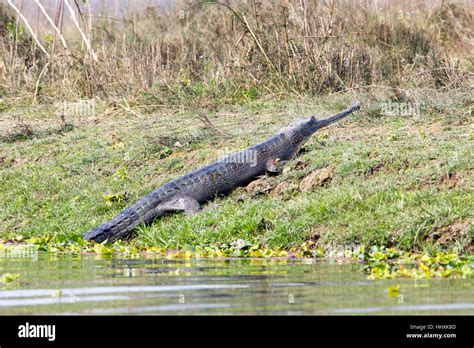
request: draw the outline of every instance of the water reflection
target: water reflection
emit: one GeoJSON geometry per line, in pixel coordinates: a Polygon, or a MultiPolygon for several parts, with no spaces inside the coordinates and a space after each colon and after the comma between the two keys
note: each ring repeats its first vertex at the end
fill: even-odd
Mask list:
{"type": "Polygon", "coordinates": [[[5,287],[0,292],[0,314],[236,314],[328,314],[332,315],[345,314],[474,314],[474,295],[472,289],[472,279],[462,280],[450,279],[414,281],[408,280],[372,281],[365,278],[360,264],[330,262],[315,260],[255,260],[243,259],[221,260],[173,260],[157,258],[129,259],[122,257],[99,259],[92,255],[51,255],[43,253],[27,255],[12,255],[0,258],[0,273],[17,273],[21,276],[11,285],[5,287]],[[395,298],[388,296],[388,288],[392,286],[399,286],[400,296],[395,298]]]}

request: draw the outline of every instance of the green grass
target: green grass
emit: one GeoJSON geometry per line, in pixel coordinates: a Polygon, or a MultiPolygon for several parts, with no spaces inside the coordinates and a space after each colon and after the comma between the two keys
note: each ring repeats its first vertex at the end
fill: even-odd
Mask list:
{"type": "MultiPolygon", "coordinates": [[[[264,179],[271,187],[285,181],[289,187],[276,197],[256,191],[248,192],[242,188],[227,196],[208,203],[202,213],[191,218],[179,213],[163,217],[150,226],[138,228],[138,241],[142,244],[182,249],[190,245],[229,243],[241,239],[270,248],[292,249],[311,239],[319,247],[354,244],[394,246],[404,250],[424,250],[432,248],[455,248],[472,252],[473,229],[473,138],[468,111],[469,99],[461,94],[426,96],[419,119],[382,115],[380,110],[386,98],[358,95],[366,107],[341,123],[320,131],[307,143],[299,158],[306,166],[290,163],[282,175],[264,179]],[[335,168],[330,183],[302,193],[298,187],[302,179],[313,171],[329,166],[335,168]]],[[[261,141],[292,120],[314,113],[327,116],[350,104],[355,97],[350,94],[309,99],[268,101],[259,99],[240,105],[223,106],[216,111],[198,110],[163,110],[148,114],[142,112],[106,114],[104,105],[99,104],[96,117],[77,116],[66,120],[73,125],[62,132],[58,121],[47,111],[22,111],[22,121],[30,126],[34,133],[25,138],[0,137],[0,238],[51,236],[75,239],[90,229],[111,218],[124,208],[165,182],[215,160],[219,149],[236,150],[261,141]],[[197,116],[197,112],[204,112],[218,131],[210,130],[197,116]]],[[[1,117],[0,130],[4,136],[16,126],[13,115],[19,111],[12,108],[1,117]]]]}

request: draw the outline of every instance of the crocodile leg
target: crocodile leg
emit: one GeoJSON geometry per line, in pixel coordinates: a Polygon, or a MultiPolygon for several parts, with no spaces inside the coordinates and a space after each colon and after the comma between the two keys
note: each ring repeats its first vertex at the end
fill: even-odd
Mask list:
{"type": "Polygon", "coordinates": [[[161,204],[157,206],[157,210],[160,210],[164,212],[172,211],[176,211],[183,210],[186,215],[193,215],[198,213],[201,209],[200,205],[197,200],[191,197],[180,197],[161,204]]]}

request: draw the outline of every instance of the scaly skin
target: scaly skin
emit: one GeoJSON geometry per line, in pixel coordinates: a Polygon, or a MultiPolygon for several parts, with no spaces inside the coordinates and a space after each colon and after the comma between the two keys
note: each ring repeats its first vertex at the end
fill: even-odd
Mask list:
{"type": "Polygon", "coordinates": [[[245,185],[257,177],[264,174],[268,171],[272,171],[273,166],[268,165],[276,160],[282,163],[295,157],[304,143],[319,129],[347,116],[354,111],[360,108],[361,104],[357,103],[338,114],[323,120],[319,121],[312,117],[300,120],[282,129],[275,135],[261,143],[224,158],[169,182],[161,186],[120,213],[111,220],[102,224],[84,235],[84,239],[99,242],[107,240],[111,242],[128,236],[139,224],[149,224],[156,218],[170,211],[184,210],[187,214],[199,211],[199,205],[214,198],[217,194],[226,194],[238,187],[245,185]]]}

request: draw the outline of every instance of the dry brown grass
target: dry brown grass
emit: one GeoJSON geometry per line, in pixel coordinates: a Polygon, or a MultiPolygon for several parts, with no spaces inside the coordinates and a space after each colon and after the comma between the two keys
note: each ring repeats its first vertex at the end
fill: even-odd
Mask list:
{"type": "MultiPolygon", "coordinates": [[[[0,58],[0,96],[30,102],[51,102],[58,99],[74,99],[87,97],[126,98],[131,105],[146,104],[156,105],[197,102],[212,106],[213,102],[244,102],[263,95],[300,94],[316,94],[380,86],[393,89],[396,99],[404,88],[420,87],[441,88],[456,88],[468,86],[473,71],[472,42],[472,6],[467,2],[433,2],[430,6],[421,2],[390,2],[386,4],[362,1],[259,1],[250,0],[226,3],[179,1],[170,14],[148,7],[142,14],[133,14],[121,21],[95,19],[88,29],[87,11],[82,25],[92,43],[92,49],[98,60],[94,60],[77,32],[67,31],[65,35],[69,50],[53,42],[45,43],[51,57],[44,55],[24,31],[20,30],[14,35],[3,27],[0,58]]],[[[16,22],[14,16],[4,22],[16,22]]]]}

